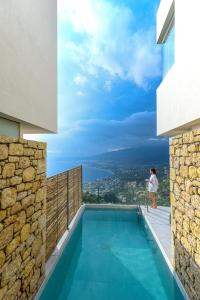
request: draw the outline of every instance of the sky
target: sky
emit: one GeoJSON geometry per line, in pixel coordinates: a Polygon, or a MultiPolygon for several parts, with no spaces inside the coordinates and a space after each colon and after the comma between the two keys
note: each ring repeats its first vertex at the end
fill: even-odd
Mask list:
{"type": "Polygon", "coordinates": [[[162,66],[161,46],[156,45],[156,13],[160,0],[152,0],[58,0],[58,133],[31,137],[48,142],[48,160],[91,156],[105,152],[146,145],[166,143],[165,139],[156,137],[156,89],[161,80],[162,66]]]}

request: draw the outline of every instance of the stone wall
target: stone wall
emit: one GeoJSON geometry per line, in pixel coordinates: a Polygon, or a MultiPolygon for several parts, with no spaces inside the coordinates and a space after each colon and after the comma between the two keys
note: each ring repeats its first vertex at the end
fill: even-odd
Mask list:
{"type": "Polygon", "coordinates": [[[191,300],[200,300],[200,130],[194,130],[175,137],[171,139],[170,152],[170,183],[172,214],[172,222],[174,257],[174,266],[177,273],[191,300]]]}
{"type": "Polygon", "coordinates": [[[47,207],[46,211],[47,223],[46,230],[47,228],[46,249],[46,261],[54,250],[63,233],[67,230],[68,226],[78,210],[82,203],[82,167],[78,167],[73,169],[59,174],[48,178],[47,181],[47,207]]]}
{"type": "Polygon", "coordinates": [[[43,281],[45,264],[46,210],[46,144],[20,139],[4,137],[0,137],[0,299],[11,300],[22,299],[32,299],[37,289],[43,281]]]}

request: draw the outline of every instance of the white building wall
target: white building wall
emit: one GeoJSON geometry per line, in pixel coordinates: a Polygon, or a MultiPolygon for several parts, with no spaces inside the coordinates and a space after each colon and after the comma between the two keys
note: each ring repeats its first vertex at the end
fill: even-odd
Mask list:
{"type": "Polygon", "coordinates": [[[57,0],[22,0],[18,1],[12,0],[1,1],[0,10],[0,106],[0,113],[4,116],[20,122],[26,122],[20,127],[26,132],[56,132],[57,128],[57,49],[57,0]]]}
{"type": "MultiPolygon", "coordinates": [[[[200,4],[199,0],[175,0],[175,63],[163,80],[157,91],[157,115],[158,119],[157,128],[158,135],[173,135],[180,132],[200,127],[200,39],[199,35],[200,21],[199,13],[200,9],[200,4]]],[[[163,13],[161,14],[158,9],[158,28],[161,28],[160,24],[164,24],[164,20],[161,19],[161,15],[166,17],[167,13],[163,13]]],[[[159,29],[157,38],[160,39],[159,33],[159,29]]],[[[171,0],[161,0],[166,1],[171,2],[171,0]]]]}

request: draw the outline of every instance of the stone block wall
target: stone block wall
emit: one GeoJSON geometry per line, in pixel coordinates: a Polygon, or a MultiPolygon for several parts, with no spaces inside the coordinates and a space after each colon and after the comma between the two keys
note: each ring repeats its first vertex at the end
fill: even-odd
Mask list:
{"type": "Polygon", "coordinates": [[[200,130],[194,130],[175,137],[171,139],[170,152],[170,197],[172,209],[172,228],[173,236],[174,266],[177,273],[191,300],[200,300],[200,130]]]}
{"type": "Polygon", "coordinates": [[[21,299],[31,299],[43,280],[45,264],[46,215],[46,144],[42,143],[13,138],[4,137],[0,137],[0,299],[12,300],[21,299]]]}

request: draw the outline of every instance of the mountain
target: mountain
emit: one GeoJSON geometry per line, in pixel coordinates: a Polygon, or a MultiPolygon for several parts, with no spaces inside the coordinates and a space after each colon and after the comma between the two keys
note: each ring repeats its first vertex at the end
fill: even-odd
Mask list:
{"type": "Polygon", "coordinates": [[[88,161],[92,162],[90,161],[101,163],[106,163],[110,165],[116,165],[122,167],[137,167],[145,165],[154,166],[162,164],[168,164],[169,162],[169,146],[167,145],[161,145],[159,146],[146,146],[134,148],[130,148],[122,150],[115,151],[103,153],[89,158],[88,161]]]}

